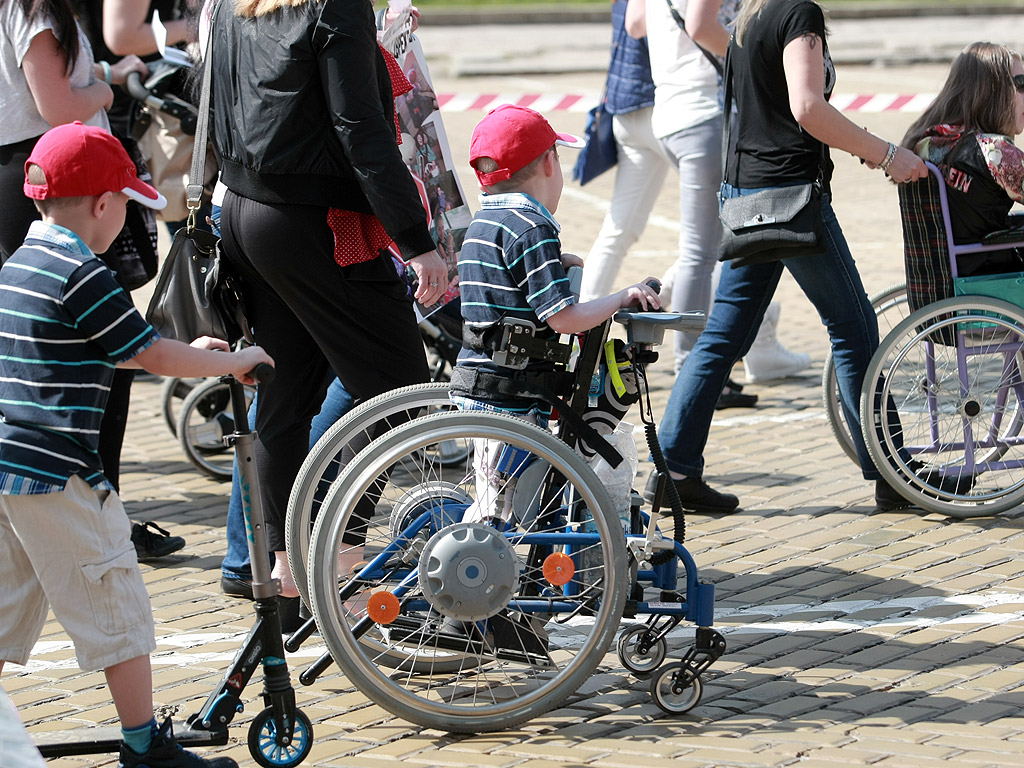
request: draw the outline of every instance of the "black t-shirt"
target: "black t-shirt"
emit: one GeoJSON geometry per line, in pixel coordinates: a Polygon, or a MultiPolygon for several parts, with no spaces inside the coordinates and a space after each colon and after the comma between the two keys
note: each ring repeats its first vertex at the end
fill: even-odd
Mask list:
{"type": "MultiPolygon", "coordinates": [[[[801,128],[792,114],[783,63],[783,48],[807,32],[825,40],[825,24],[822,9],[813,0],[770,0],[748,25],[742,46],[737,46],[734,37],[729,47],[734,99],[738,114],[734,114],[730,126],[732,147],[728,158],[725,178],[733,187],[758,188],[817,179],[819,166],[824,159],[824,180],[826,189],[832,173],[832,164],[826,147],[801,128]]],[[[825,81],[824,97],[829,99],[835,82],[834,68],[826,45],[824,49],[825,81]]]]}

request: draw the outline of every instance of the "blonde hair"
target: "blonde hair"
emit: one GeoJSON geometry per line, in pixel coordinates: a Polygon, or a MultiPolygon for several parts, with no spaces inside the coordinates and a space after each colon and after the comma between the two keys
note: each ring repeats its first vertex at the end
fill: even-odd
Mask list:
{"type": "MultiPolygon", "coordinates": [[[[761,11],[770,0],[744,0],[741,5],[736,17],[734,29],[736,44],[742,47],[745,34],[751,22],[759,15],[761,11]]],[[[827,33],[827,11],[823,8],[822,10],[826,20],[826,35],[827,33]]]]}
{"type": "MultiPolygon", "coordinates": [[[[523,183],[527,181],[538,173],[544,157],[555,145],[545,150],[536,158],[511,175],[507,180],[497,182],[487,187],[492,193],[503,193],[517,191],[523,183]]],[[[471,164],[474,169],[485,174],[494,172],[500,168],[498,162],[490,157],[484,156],[476,159],[471,164]]]]}
{"type": "Polygon", "coordinates": [[[1011,136],[1015,134],[1016,92],[1012,77],[1014,61],[1021,61],[1021,55],[1003,45],[985,42],[978,42],[968,45],[953,61],[945,83],[934,100],[911,126],[901,142],[903,146],[912,149],[932,126],[943,124],[962,126],[965,132],[997,133],[1011,136]]]}
{"type": "Polygon", "coordinates": [[[246,18],[253,18],[269,14],[282,7],[298,7],[311,0],[235,0],[235,11],[236,15],[246,18]]]}
{"type": "MultiPolygon", "coordinates": [[[[33,199],[32,201],[41,215],[50,216],[55,212],[77,206],[83,201],[93,199],[88,196],[73,196],[69,197],[58,197],[43,199],[33,199]]],[[[47,185],[46,171],[35,163],[30,163],[26,171],[26,181],[30,184],[37,186],[47,185]]]]}

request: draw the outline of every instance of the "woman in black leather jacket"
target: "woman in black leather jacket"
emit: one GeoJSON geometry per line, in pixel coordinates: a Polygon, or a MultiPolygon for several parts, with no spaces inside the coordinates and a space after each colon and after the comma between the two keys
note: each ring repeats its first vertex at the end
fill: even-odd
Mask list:
{"type": "Polygon", "coordinates": [[[284,597],[297,595],[284,554],[284,517],[291,485],[307,453],[310,422],[319,410],[332,369],[357,402],[400,386],[427,381],[428,371],[412,305],[384,246],[391,240],[419,277],[415,299],[432,304],[447,288],[447,273],[428,230],[425,211],[397,146],[392,85],[385,56],[378,44],[370,0],[246,0],[221,2],[214,11],[211,42],[214,143],[227,192],[221,209],[224,253],[244,277],[246,310],[256,338],[278,364],[275,381],[260,386],[256,423],[259,438],[257,457],[269,543],[277,556],[273,575],[281,580],[284,597]]]}

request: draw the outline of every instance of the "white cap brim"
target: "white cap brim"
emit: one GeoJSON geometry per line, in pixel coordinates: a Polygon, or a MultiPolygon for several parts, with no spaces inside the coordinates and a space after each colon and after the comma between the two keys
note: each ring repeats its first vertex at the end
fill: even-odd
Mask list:
{"type": "Polygon", "coordinates": [[[167,205],[167,199],[153,187],[143,182],[139,183],[145,187],[143,191],[134,187],[124,187],[121,191],[131,199],[146,207],[156,210],[163,210],[167,205]]]}
{"type": "Polygon", "coordinates": [[[556,132],[557,139],[556,144],[570,148],[581,149],[586,145],[586,140],[583,138],[572,134],[556,132]]]}

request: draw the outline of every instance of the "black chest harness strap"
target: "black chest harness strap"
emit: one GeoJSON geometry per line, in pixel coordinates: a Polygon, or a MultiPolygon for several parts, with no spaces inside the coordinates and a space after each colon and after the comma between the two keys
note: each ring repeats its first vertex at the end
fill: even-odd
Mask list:
{"type": "Polygon", "coordinates": [[[519,370],[510,376],[495,374],[470,367],[458,367],[454,369],[451,376],[451,393],[469,398],[485,400],[498,398],[539,400],[558,410],[559,419],[564,419],[583,440],[613,468],[621,463],[622,457],[606,439],[591,426],[556,392],[569,390],[574,380],[573,374],[565,372],[533,373],[519,370]]]}

